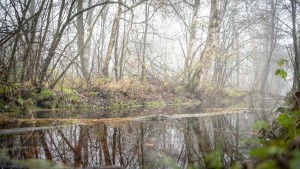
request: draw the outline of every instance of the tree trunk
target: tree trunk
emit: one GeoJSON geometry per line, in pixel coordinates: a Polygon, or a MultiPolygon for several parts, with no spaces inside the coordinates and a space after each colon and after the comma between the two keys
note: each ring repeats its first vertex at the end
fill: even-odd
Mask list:
{"type": "Polygon", "coordinates": [[[105,165],[109,165],[108,166],[112,165],[111,159],[110,155],[109,150],[107,139],[107,128],[105,124],[103,126],[98,133],[99,133],[100,140],[102,147],[104,155],[105,163],[105,165]]]}
{"type": "Polygon", "coordinates": [[[49,148],[45,138],[45,134],[44,131],[37,132],[39,133],[39,138],[43,149],[47,160],[52,161],[50,160],[54,160],[53,159],[50,149],[49,151],[49,148]]]}
{"type": "MultiPolygon", "coordinates": [[[[18,43],[19,43],[20,33],[17,33],[15,39],[14,38],[14,43],[13,47],[9,61],[9,65],[6,71],[6,74],[3,76],[5,76],[5,80],[8,81],[10,80],[10,73],[12,68],[15,69],[16,69],[16,55],[18,43]]],[[[14,76],[16,76],[15,74],[14,76]]],[[[14,80],[16,80],[15,78],[14,80]]]]}
{"type": "Polygon", "coordinates": [[[100,32],[101,41],[100,44],[101,42],[101,47],[100,52],[98,56],[98,77],[100,76],[102,72],[101,69],[103,60],[104,52],[104,48],[105,36],[106,38],[105,33],[105,29],[106,19],[108,11],[108,7],[105,11],[104,9],[103,15],[101,15],[101,32],[100,30],[101,34],[100,32]]]}
{"type": "Polygon", "coordinates": [[[63,26],[62,25],[62,18],[64,11],[65,6],[66,8],[65,0],[62,0],[59,13],[58,21],[55,34],[54,34],[48,54],[44,61],[43,65],[42,65],[40,74],[39,79],[39,85],[42,85],[42,82],[45,80],[47,73],[48,68],[53,57],[54,57],[56,48],[57,48],[63,34],[64,30],[67,25],[63,26]]]}
{"type": "Polygon", "coordinates": [[[147,40],[148,24],[148,17],[149,13],[148,8],[148,3],[146,0],[145,5],[145,26],[144,31],[143,44],[142,59],[142,64],[141,77],[141,81],[144,81],[145,80],[146,68],[146,54],[147,40]]]}
{"type": "MultiPolygon", "coordinates": [[[[111,34],[107,51],[103,67],[102,71],[102,75],[105,77],[109,77],[108,68],[109,70],[109,64],[111,60],[114,44],[116,40],[117,29],[119,29],[118,27],[121,14],[121,8],[119,3],[119,9],[117,15],[115,17],[113,22],[111,34]]],[[[118,0],[118,2],[121,2],[121,0],[118,0]]]]}
{"type": "Polygon", "coordinates": [[[193,13],[192,20],[189,27],[188,28],[189,37],[187,49],[187,54],[185,59],[184,72],[185,72],[187,76],[187,81],[189,86],[189,84],[191,79],[191,75],[192,71],[191,70],[192,64],[193,62],[192,57],[194,53],[194,48],[196,37],[196,29],[197,19],[198,11],[200,4],[200,0],[195,0],[195,2],[192,7],[193,9],[193,13]]]}
{"type": "Polygon", "coordinates": [[[40,73],[39,71],[41,63],[42,54],[42,50],[44,46],[47,35],[49,28],[50,21],[51,17],[51,14],[53,6],[53,0],[50,0],[48,7],[48,11],[46,21],[46,25],[41,24],[41,31],[43,26],[44,27],[44,31],[43,35],[40,40],[40,42],[38,46],[38,50],[37,51],[35,64],[34,69],[34,80],[36,83],[39,72],[40,73]]]}
{"type": "MultiPolygon", "coordinates": [[[[261,97],[263,98],[267,97],[266,96],[267,91],[266,86],[268,79],[270,71],[271,63],[272,58],[276,43],[276,35],[275,28],[276,30],[275,23],[275,17],[276,12],[275,8],[274,0],[271,0],[271,26],[266,32],[267,34],[267,44],[265,44],[270,46],[266,48],[267,54],[267,59],[266,63],[264,67],[263,75],[261,80],[260,89],[261,97]],[[270,39],[268,36],[269,35],[268,32],[270,32],[270,39]]],[[[264,108],[265,106],[265,100],[261,100],[260,104],[261,108],[264,108]]]]}
{"type": "MultiPolygon", "coordinates": [[[[91,41],[87,41],[87,44],[84,51],[84,57],[86,60],[87,64],[86,68],[88,72],[87,82],[88,84],[91,78],[91,75],[93,71],[94,67],[94,64],[96,47],[94,48],[94,52],[92,52],[91,47],[91,41]],[[92,64],[90,68],[89,67],[89,62],[90,58],[88,57],[92,57],[92,64]]],[[[88,26],[87,30],[88,34],[92,34],[93,32],[92,26],[93,24],[93,13],[94,9],[92,9],[87,12],[87,26],[88,26]]],[[[88,5],[90,7],[92,6],[93,0],[89,0],[88,5]]]]}
{"type": "MultiPolygon", "coordinates": [[[[55,79],[53,83],[51,83],[49,88],[52,88],[53,90],[54,87],[67,71],[79,56],[79,53],[77,53],[67,65],[60,75],[55,79]]],[[[104,6],[99,12],[93,24],[92,23],[91,32],[92,32],[98,19],[99,18],[101,13],[102,13],[106,6],[104,6]]],[[[85,48],[88,43],[91,39],[92,35],[92,33],[90,33],[87,38],[85,43],[83,44],[82,48],[85,48]]]]}
{"type": "MultiPolygon", "coordinates": [[[[88,77],[88,59],[86,54],[85,56],[85,51],[83,47],[84,43],[84,27],[83,18],[83,14],[82,14],[78,16],[77,21],[77,48],[80,54],[81,71],[86,81],[87,81],[88,77]]],[[[83,10],[83,0],[78,0],[77,11],[78,12],[83,10]]]]}
{"type": "MultiPolygon", "coordinates": [[[[118,69],[119,56],[118,51],[118,47],[119,31],[119,22],[117,22],[116,29],[117,29],[116,32],[115,42],[114,57],[114,66],[115,78],[117,82],[119,80],[118,69]]],[[[121,5],[119,3],[118,8],[118,13],[121,13],[122,11],[121,5]]],[[[118,1],[121,2],[121,0],[118,1]]]]}
{"type": "Polygon", "coordinates": [[[296,7],[297,9],[297,1],[295,0],[290,0],[291,4],[292,26],[292,32],[293,44],[295,57],[294,64],[294,76],[293,87],[293,91],[299,91],[300,87],[300,63],[299,48],[297,38],[297,30],[296,26],[297,18],[296,14],[297,12],[296,7]]]}
{"type": "Polygon", "coordinates": [[[218,48],[218,44],[219,26],[219,21],[220,1],[218,0],[211,0],[211,5],[209,22],[208,33],[205,46],[204,49],[201,54],[199,63],[194,74],[193,80],[195,84],[194,89],[198,90],[201,85],[207,80],[208,72],[210,68],[212,63],[213,57],[216,57],[218,48]]]}
{"type": "MultiPolygon", "coordinates": [[[[130,27],[129,25],[128,31],[126,31],[126,27],[126,21],[124,21],[124,31],[123,33],[122,48],[120,60],[119,67],[120,67],[119,72],[119,80],[121,80],[123,76],[123,65],[127,50],[128,38],[129,40],[128,36],[130,33],[132,28],[134,15],[132,15],[131,18],[130,27]],[[126,35],[126,32],[128,33],[126,35]]],[[[126,14],[127,13],[123,14],[126,15],[126,14]]],[[[124,18],[126,18],[125,15],[124,18]]]]}

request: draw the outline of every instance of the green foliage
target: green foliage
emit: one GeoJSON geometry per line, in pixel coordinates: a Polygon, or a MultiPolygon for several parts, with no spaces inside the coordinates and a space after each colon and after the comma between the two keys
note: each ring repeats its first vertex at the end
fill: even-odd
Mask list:
{"type": "Polygon", "coordinates": [[[290,168],[293,169],[298,169],[300,165],[300,151],[298,150],[296,150],[292,152],[292,156],[294,157],[289,163],[290,168]]]}
{"type": "MultiPolygon", "coordinates": [[[[286,79],[287,75],[287,73],[284,69],[280,68],[281,69],[278,69],[275,71],[275,75],[279,76],[284,79],[286,79]]],[[[282,67],[288,63],[289,62],[285,59],[282,58],[278,60],[277,63],[279,67],[282,67]]]]}
{"type": "Polygon", "coordinates": [[[110,105],[110,109],[116,110],[120,110],[125,108],[126,103],[124,101],[120,100],[116,99],[118,100],[113,101],[113,103],[111,107],[110,105]]]}
{"type": "Polygon", "coordinates": [[[5,97],[10,97],[17,96],[20,92],[20,84],[18,83],[14,83],[16,84],[3,85],[5,84],[0,84],[0,96],[5,97]]]}
{"type": "Polygon", "coordinates": [[[32,112],[33,107],[34,109],[34,104],[33,100],[29,98],[30,99],[24,100],[20,97],[17,99],[18,104],[20,105],[20,109],[22,113],[27,113],[31,114],[32,112]]]}
{"type": "Polygon", "coordinates": [[[176,105],[175,106],[179,105],[183,103],[181,99],[180,98],[176,98],[173,102],[172,105],[176,105]]]}
{"type": "Polygon", "coordinates": [[[220,149],[216,149],[216,150],[208,154],[205,158],[205,163],[210,165],[209,168],[220,169],[222,168],[222,151],[220,149]]]}
{"type": "Polygon", "coordinates": [[[259,138],[250,138],[246,139],[242,139],[242,141],[244,144],[245,145],[250,148],[254,147],[258,147],[261,143],[259,138]]]}
{"type": "Polygon", "coordinates": [[[65,87],[61,89],[63,90],[62,91],[64,99],[69,99],[67,100],[73,103],[79,103],[78,92],[74,89],[69,88],[65,87]]]}
{"type": "Polygon", "coordinates": [[[266,147],[262,147],[257,149],[255,149],[250,152],[250,156],[255,157],[262,158],[266,158],[266,157],[278,155],[284,152],[285,152],[285,148],[286,147],[282,146],[275,144],[276,145],[271,145],[266,147]]]}
{"type": "Polygon", "coordinates": [[[145,102],[145,106],[148,107],[156,108],[161,107],[163,107],[165,104],[163,100],[159,101],[157,101],[145,102]]]}
{"type": "Polygon", "coordinates": [[[175,86],[173,90],[174,90],[174,92],[178,94],[179,93],[187,92],[186,91],[184,86],[176,85],[178,86],[175,86]]]}
{"type": "Polygon", "coordinates": [[[287,72],[285,70],[281,69],[277,69],[275,73],[275,75],[282,77],[284,79],[286,79],[287,75],[287,72]]]}
{"type": "Polygon", "coordinates": [[[61,89],[63,90],[62,91],[66,96],[70,96],[77,95],[77,91],[75,89],[67,88],[69,87],[65,87],[61,89]]]}
{"type": "Polygon", "coordinates": [[[260,121],[256,121],[253,125],[253,129],[255,130],[259,130],[263,128],[267,130],[271,129],[270,128],[270,126],[268,122],[263,120],[258,120],[260,121]]]}
{"type": "Polygon", "coordinates": [[[57,97],[56,97],[55,93],[54,93],[49,89],[44,89],[40,91],[38,90],[32,90],[31,94],[31,98],[34,102],[37,107],[51,109],[55,107],[56,107],[56,101],[57,97]]]}
{"type": "Polygon", "coordinates": [[[277,166],[276,161],[271,159],[269,160],[267,160],[261,163],[256,166],[256,169],[279,169],[279,166],[277,166]]]}
{"type": "Polygon", "coordinates": [[[99,95],[99,92],[95,92],[91,91],[88,93],[88,96],[93,97],[95,97],[99,95]]]}
{"type": "Polygon", "coordinates": [[[7,85],[1,84],[0,85],[0,107],[1,111],[5,111],[9,112],[13,111],[30,112],[34,105],[33,100],[28,97],[23,96],[25,92],[23,94],[22,91],[27,91],[28,89],[23,86],[21,87],[22,86],[18,83],[12,83],[10,84],[5,84],[7,85]]]}
{"type": "Polygon", "coordinates": [[[288,60],[281,58],[277,61],[278,66],[282,66],[286,64],[288,64],[288,60]]]}
{"type": "Polygon", "coordinates": [[[36,101],[51,100],[52,100],[54,96],[53,95],[52,91],[49,89],[45,89],[43,90],[39,93],[36,93],[34,92],[31,94],[32,98],[36,100],[36,101]]]}
{"type": "MultiPolygon", "coordinates": [[[[286,111],[277,117],[276,121],[277,121],[279,126],[275,126],[283,128],[286,130],[281,130],[283,137],[274,138],[270,140],[263,141],[263,146],[252,150],[251,149],[250,156],[254,158],[258,158],[260,162],[257,164],[256,168],[290,168],[297,169],[300,165],[300,125],[299,127],[300,121],[300,110],[297,111],[287,112],[286,111]],[[281,160],[285,160],[284,166],[279,166],[281,160]]],[[[263,121],[259,121],[254,124],[253,128],[256,129],[263,128],[267,129],[270,127],[267,122],[263,121]]],[[[268,129],[271,130],[273,129],[268,129]]]]}
{"type": "Polygon", "coordinates": [[[6,106],[4,100],[0,98],[0,112],[5,110],[6,108],[6,106]]]}

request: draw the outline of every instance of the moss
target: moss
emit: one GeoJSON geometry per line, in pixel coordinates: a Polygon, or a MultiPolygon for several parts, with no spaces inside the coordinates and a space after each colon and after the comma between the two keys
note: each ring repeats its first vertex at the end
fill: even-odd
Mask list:
{"type": "Polygon", "coordinates": [[[133,101],[129,101],[127,104],[128,109],[129,108],[136,107],[137,106],[135,102],[133,101]]]}
{"type": "Polygon", "coordinates": [[[178,98],[177,98],[173,101],[172,105],[178,105],[182,104],[182,100],[178,98]]]}
{"type": "Polygon", "coordinates": [[[99,92],[94,92],[92,91],[88,93],[88,96],[93,97],[97,97],[99,94],[99,92]]]}
{"type": "Polygon", "coordinates": [[[69,88],[63,88],[62,90],[63,98],[66,102],[67,101],[68,104],[79,104],[80,102],[79,100],[77,91],[73,89],[69,88]]]}
{"type": "Polygon", "coordinates": [[[45,90],[41,90],[39,93],[35,91],[34,90],[31,94],[31,99],[35,102],[37,107],[45,108],[49,109],[57,107],[56,105],[56,101],[55,100],[57,99],[54,94],[50,89],[43,89],[45,90]]]}
{"type": "Polygon", "coordinates": [[[9,108],[6,104],[4,100],[0,98],[0,112],[4,112],[7,111],[8,107],[9,108]]]}
{"type": "Polygon", "coordinates": [[[14,84],[7,84],[9,85],[0,84],[0,97],[5,100],[9,100],[9,99],[14,97],[18,95],[20,92],[20,84],[16,83],[14,84]]]}
{"type": "Polygon", "coordinates": [[[163,107],[165,104],[163,100],[159,101],[145,102],[144,106],[145,105],[147,107],[153,107],[154,108],[163,107]]]}
{"type": "Polygon", "coordinates": [[[31,96],[32,96],[32,98],[38,101],[48,100],[52,100],[54,96],[53,95],[52,91],[49,89],[45,89],[43,90],[39,93],[37,93],[33,92],[31,96]]]}

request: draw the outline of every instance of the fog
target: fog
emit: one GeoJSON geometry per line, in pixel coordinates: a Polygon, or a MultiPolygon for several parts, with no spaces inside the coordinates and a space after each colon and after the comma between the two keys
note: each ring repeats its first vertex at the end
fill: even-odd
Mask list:
{"type": "Polygon", "coordinates": [[[218,0],[146,0],[134,1],[120,0],[116,1],[76,0],[32,0],[18,1],[0,0],[0,7],[0,71],[1,81],[14,82],[24,82],[29,81],[37,85],[47,86],[54,88],[65,83],[74,87],[84,84],[92,84],[103,77],[115,81],[126,79],[135,79],[151,83],[158,81],[172,85],[186,86],[189,90],[196,91],[206,85],[212,85],[218,88],[231,88],[238,92],[261,93],[261,97],[280,96],[284,95],[293,88],[294,70],[297,56],[299,33],[297,20],[299,11],[299,4],[294,1],[285,1],[269,0],[265,1],[241,0],[222,1],[218,0]],[[275,72],[280,69],[287,73],[286,77],[275,76],[275,72]]]}

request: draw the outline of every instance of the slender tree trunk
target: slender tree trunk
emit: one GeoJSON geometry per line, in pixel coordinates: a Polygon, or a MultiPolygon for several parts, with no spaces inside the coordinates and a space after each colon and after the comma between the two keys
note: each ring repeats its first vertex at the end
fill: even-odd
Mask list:
{"type": "Polygon", "coordinates": [[[101,34],[100,38],[101,36],[101,46],[100,55],[98,57],[98,77],[100,77],[102,72],[101,70],[102,68],[104,53],[104,44],[105,40],[104,42],[106,36],[105,35],[105,28],[107,13],[108,9],[106,9],[105,11],[104,9],[103,15],[101,17],[102,22],[101,23],[101,31],[100,36],[101,34]]]}
{"type": "MultiPolygon", "coordinates": [[[[114,66],[115,78],[117,82],[119,79],[118,71],[119,59],[118,47],[119,31],[119,22],[117,22],[116,29],[117,29],[116,32],[115,42],[114,57],[114,66]]],[[[121,14],[122,10],[120,3],[118,6],[118,10],[120,10],[117,12],[121,14]]],[[[118,1],[121,2],[121,0],[118,1]]]]}
{"type": "Polygon", "coordinates": [[[239,40],[239,36],[237,28],[236,18],[238,5],[238,1],[236,0],[234,0],[234,6],[233,17],[232,15],[233,19],[233,25],[234,41],[234,50],[236,51],[235,55],[236,53],[236,87],[239,88],[240,86],[240,59],[239,40]]]}
{"type": "Polygon", "coordinates": [[[122,166],[124,165],[124,163],[122,151],[122,147],[123,149],[121,142],[122,144],[122,139],[121,135],[122,137],[121,132],[121,128],[118,128],[118,139],[117,140],[119,141],[117,141],[119,153],[121,167],[122,166]]]}
{"type": "Polygon", "coordinates": [[[46,159],[51,161],[53,158],[51,152],[52,151],[50,151],[45,138],[45,134],[44,131],[40,131],[39,134],[39,138],[41,142],[42,146],[43,149],[45,153],[46,159]]]}
{"type": "MultiPolygon", "coordinates": [[[[123,69],[124,65],[123,65],[125,57],[127,52],[128,36],[130,33],[132,28],[134,15],[132,15],[131,18],[131,23],[128,29],[127,34],[126,33],[126,21],[124,21],[124,28],[123,37],[122,48],[120,60],[119,67],[120,67],[119,71],[119,75],[120,81],[123,77],[123,69]]],[[[124,18],[126,18],[125,15],[124,18]]],[[[126,13],[125,14],[126,16],[126,13]]]]}
{"type": "Polygon", "coordinates": [[[192,7],[193,9],[193,13],[192,20],[190,24],[190,25],[189,29],[188,27],[189,37],[187,49],[187,54],[185,59],[184,72],[186,72],[187,76],[187,81],[189,86],[189,84],[191,79],[191,75],[192,71],[191,70],[192,64],[193,62],[192,57],[194,53],[194,49],[196,37],[196,33],[197,19],[198,12],[200,4],[200,0],[195,0],[195,1],[192,7]]]}
{"type": "Polygon", "coordinates": [[[109,165],[108,166],[112,165],[111,159],[108,146],[107,139],[107,128],[105,124],[104,123],[102,130],[98,133],[100,133],[100,140],[102,147],[105,161],[105,165],[109,165]]]}
{"type": "MultiPolygon", "coordinates": [[[[54,87],[67,71],[79,56],[79,53],[77,53],[67,65],[66,67],[62,72],[54,81],[52,84],[51,83],[49,88],[54,88],[54,87]]],[[[94,28],[97,21],[100,16],[100,15],[105,8],[107,6],[104,6],[99,12],[91,28],[91,33],[94,28]]],[[[90,33],[86,40],[86,41],[83,46],[82,48],[85,48],[89,41],[91,40],[92,34],[90,33]]]]}
{"type": "Polygon", "coordinates": [[[115,165],[116,163],[117,148],[117,129],[115,126],[113,129],[113,135],[112,142],[113,140],[112,149],[112,164],[115,165]]]}
{"type": "MultiPolygon", "coordinates": [[[[86,47],[84,51],[84,57],[86,60],[86,68],[88,72],[87,84],[88,82],[89,84],[91,77],[92,79],[91,75],[93,71],[94,67],[94,63],[95,57],[96,49],[95,47],[94,52],[92,52],[91,45],[91,41],[88,41],[86,47]],[[89,62],[91,55],[92,57],[92,64],[90,68],[89,67],[89,62]]],[[[93,28],[92,30],[93,20],[93,13],[94,9],[92,9],[87,12],[87,26],[88,26],[87,30],[88,34],[93,34],[93,28]]],[[[93,0],[89,0],[88,4],[90,8],[92,6],[93,0]]]]}
{"type": "MultiPolygon", "coordinates": [[[[45,79],[47,74],[47,71],[53,58],[55,54],[55,52],[60,42],[64,32],[67,27],[71,22],[75,18],[85,12],[99,6],[105,6],[110,3],[117,3],[113,1],[107,1],[100,3],[98,3],[90,7],[86,8],[81,11],[77,12],[74,14],[72,14],[75,4],[77,0],[72,0],[70,3],[68,11],[66,18],[64,22],[61,22],[63,14],[64,14],[64,9],[66,6],[65,0],[62,0],[58,19],[57,28],[50,46],[48,54],[41,69],[41,72],[39,78],[39,84],[42,85],[42,83],[45,79]]],[[[102,8],[101,12],[103,10],[102,8]]]]}
{"type": "MultiPolygon", "coordinates": [[[[117,29],[119,29],[118,27],[121,14],[121,8],[119,3],[119,9],[117,15],[115,17],[113,22],[111,34],[108,47],[106,54],[106,55],[102,71],[102,75],[105,77],[109,77],[108,68],[109,70],[109,64],[111,60],[114,44],[116,40],[117,29]]],[[[121,0],[118,0],[118,2],[121,2],[121,0]]]]}
{"type": "Polygon", "coordinates": [[[144,166],[143,165],[145,164],[145,160],[144,155],[145,154],[144,149],[144,140],[145,134],[144,129],[143,122],[140,122],[140,134],[139,141],[140,145],[139,146],[140,149],[138,158],[139,160],[140,165],[144,166]]]}
{"type": "Polygon", "coordinates": [[[195,157],[195,155],[193,151],[194,150],[193,146],[194,146],[192,141],[193,139],[193,134],[192,130],[193,131],[190,125],[191,123],[190,119],[187,119],[185,123],[185,131],[183,132],[184,136],[185,151],[188,164],[188,168],[195,168],[195,164],[194,164],[196,160],[195,157]]]}
{"type": "MultiPolygon", "coordinates": [[[[29,34],[29,41],[27,42],[27,46],[26,51],[24,57],[25,57],[25,61],[23,65],[21,76],[21,81],[26,80],[32,80],[33,76],[33,70],[35,69],[32,69],[34,64],[33,63],[35,59],[34,56],[34,50],[35,46],[34,41],[36,37],[37,27],[38,22],[40,13],[39,11],[38,15],[36,15],[32,21],[30,25],[31,25],[30,28],[31,32],[29,34]]],[[[31,0],[29,12],[32,17],[34,15],[36,3],[35,0],[31,0]]],[[[44,3],[45,1],[46,0],[42,1],[44,3]]],[[[43,6],[40,7],[43,8],[43,6]]]]}
{"type": "MultiPolygon", "coordinates": [[[[83,48],[84,42],[84,31],[83,14],[82,14],[78,16],[77,21],[77,48],[80,54],[81,71],[86,81],[87,81],[88,77],[88,59],[86,55],[85,54],[85,49],[83,48]]],[[[77,11],[78,12],[83,10],[83,0],[78,0],[77,11]]]]}
{"type": "Polygon", "coordinates": [[[15,56],[17,51],[17,47],[19,42],[20,35],[21,34],[17,33],[15,38],[14,43],[11,54],[9,61],[9,65],[7,70],[6,71],[5,77],[6,81],[9,81],[10,77],[11,68],[12,69],[16,69],[16,56],[15,56]]]}
{"type": "MultiPolygon", "coordinates": [[[[33,33],[29,33],[31,34],[29,35],[27,33],[24,35],[26,42],[27,40],[27,47],[26,45],[25,50],[23,56],[23,62],[20,74],[21,74],[21,81],[24,81],[25,79],[26,69],[28,65],[27,66],[28,60],[28,58],[31,46],[31,43],[28,37],[29,36],[32,35],[33,35],[33,33]]],[[[24,17],[20,18],[23,20],[19,23],[23,23],[25,19],[26,14],[28,10],[28,8],[31,15],[33,15],[34,11],[32,11],[32,4],[35,1],[29,0],[27,4],[26,3],[25,8],[22,12],[22,16],[24,17]]],[[[26,23],[30,26],[27,28],[31,29],[35,22],[34,23],[34,20],[29,23],[26,23]]],[[[35,31],[37,30],[33,30],[31,31],[35,31]]],[[[30,36],[32,37],[34,36],[30,36]]]]}
{"type": "Polygon", "coordinates": [[[126,33],[125,20],[124,22],[124,28],[123,35],[122,46],[121,55],[119,63],[119,79],[117,80],[121,80],[123,76],[123,62],[126,52],[125,46],[128,45],[124,43],[126,43],[126,37],[127,39],[126,33]]]}
{"type": "Polygon", "coordinates": [[[50,21],[51,17],[51,14],[53,6],[53,0],[50,0],[48,7],[47,19],[46,20],[46,25],[41,24],[43,25],[40,26],[45,28],[44,31],[43,36],[41,38],[38,48],[36,56],[37,56],[35,63],[34,70],[34,81],[36,82],[39,72],[40,73],[39,71],[41,63],[41,58],[43,57],[41,57],[43,46],[44,46],[47,35],[49,28],[50,21]]]}
{"type": "Polygon", "coordinates": [[[148,17],[149,13],[147,12],[149,12],[148,5],[148,1],[146,1],[145,4],[145,26],[144,31],[143,44],[142,59],[142,64],[141,77],[141,81],[144,81],[145,80],[146,68],[146,53],[147,41],[148,25],[148,17]]]}
{"type": "Polygon", "coordinates": [[[66,25],[62,27],[62,19],[64,11],[65,6],[66,8],[65,0],[62,0],[60,8],[58,20],[55,35],[54,33],[53,39],[51,43],[47,57],[45,59],[41,68],[41,72],[39,78],[39,85],[42,85],[42,83],[45,79],[47,74],[47,71],[51,61],[55,54],[55,51],[58,46],[63,34],[64,30],[67,25],[66,25]]]}
{"type": "MultiPolygon", "coordinates": [[[[265,44],[270,46],[268,48],[268,46],[266,47],[267,55],[268,56],[265,64],[262,78],[260,86],[260,89],[261,97],[265,99],[267,91],[266,86],[268,79],[271,67],[271,62],[276,43],[276,34],[275,29],[276,29],[275,25],[275,21],[276,7],[274,3],[274,0],[271,0],[271,27],[267,29],[266,33],[267,32],[270,32],[270,34],[269,34],[267,33],[267,44],[265,44]],[[270,35],[270,39],[268,36],[270,35]]],[[[261,108],[264,108],[265,106],[265,100],[261,100],[260,104],[261,108]]]]}

